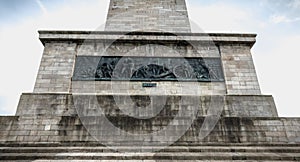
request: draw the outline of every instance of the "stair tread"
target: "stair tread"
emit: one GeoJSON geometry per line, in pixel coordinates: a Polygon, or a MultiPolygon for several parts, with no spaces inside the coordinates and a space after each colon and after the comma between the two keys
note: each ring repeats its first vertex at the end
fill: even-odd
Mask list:
{"type": "MultiPolygon", "coordinates": [[[[191,162],[191,160],[101,160],[101,162],[191,162]]],[[[67,159],[69,160],[34,160],[34,162],[99,162],[99,160],[71,160],[67,159]]],[[[195,161],[198,162],[254,162],[254,160],[193,160],[193,162],[195,161]]],[[[5,162],[32,162],[32,160],[5,160],[5,162]]],[[[274,160],[263,160],[263,162],[274,162],[274,160]]],[[[280,162],[295,162],[293,161],[286,161],[280,160],[280,162]]]]}
{"type": "Polygon", "coordinates": [[[291,161],[296,160],[300,160],[300,153],[233,153],[229,152],[225,153],[219,153],[213,152],[205,153],[200,153],[6,153],[0,154],[0,159],[3,160],[36,160],[40,159],[47,160],[85,160],[83,161],[90,160],[157,160],[192,160],[190,161],[197,160],[223,160],[221,161],[230,160],[269,160],[274,161],[281,160],[279,161],[285,160],[289,160],[291,161]]]}
{"type": "Polygon", "coordinates": [[[99,152],[108,151],[112,151],[116,150],[123,151],[138,151],[142,149],[144,150],[142,151],[155,151],[159,150],[163,152],[203,152],[212,151],[212,150],[216,152],[230,152],[234,151],[239,152],[271,152],[269,151],[278,152],[282,152],[293,151],[300,152],[300,147],[234,147],[230,146],[232,147],[165,147],[167,148],[161,147],[145,147],[141,148],[129,147],[0,147],[0,152],[4,152],[13,151],[19,150],[20,152],[25,151],[35,150],[38,151],[60,151],[64,150],[73,151],[101,151],[99,152]]]}
{"type": "Polygon", "coordinates": [[[168,155],[177,156],[213,156],[242,156],[270,156],[300,156],[300,153],[269,153],[263,152],[259,153],[239,152],[187,152],[189,153],[185,152],[179,153],[181,152],[171,153],[167,153],[163,152],[159,153],[143,152],[139,152],[132,153],[134,152],[115,153],[111,152],[103,153],[102,152],[98,153],[93,153],[89,152],[83,153],[61,152],[63,153],[4,153],[0,154],[0,157],[7,156],[123,156],[127,157],[134,156],[170,156],[168,155]]]}
{"type": "Polygon", "coordinates": [[[117,152],[108,147],[102,146],[92,147],[88,146],[72,147],[61,146],[57,147],[0,147],[0,160],[14,160],[12,161],[21,160],[37,160],[39,159],[44,161],[51,160],[58,160],[65,161],[63,160],[84,161],[91,160],[120,161],[131,160],[143,162],[150,162],[158,160],[168,162],[167,160],[172,159],[172,161],[185,161],[183,160],[191,161],[219,161],[241,160],[244,161],[248,160],[257,161],[274,161],[281,160],[279,161],[289,160],[291,161],[300,160],[300,146],[285,147],[271,146],[265,146],[261,147],[255,146],[227,146],[229,147],[221,146],[170,146],[161,151],[153,152],[151,151],[161,149],[161,146],[146,146],[144,152],[134,152],[135,147],[121,146],[115,147],[121,152],[117,152]]]}
{"type": "MultiPolygon", "coordinates": [[[[259,147],[257,146],[227,146],[229,147],[223,146],[170,146],[166,147],[154,146],[145,146],[142,148],[151,149],[159,149],[163,148],[174,149],[283,149],[281,148],[288,149],[300,149],[300,146],[287,147],[285,146],[281,147],[275,146],[276,147],[268,146],[259,147]]],[[[26,147],[23,146],[19,147],[0,147],[0,149],[11,149],[15,148],[20,149],[34,149],[32,148],[39,149],[82,149],[109,149],[109,147],[105,146],[98,146],[94,147],[86,146],[87,147],[82,146],[76,147],[78,146],[66,146],[48,147],[42,147],[24,146],[26,147]]],[[[137,146],[113,146],[113,148],[122,149],[132,149],[136,147],[137,146]]]]}

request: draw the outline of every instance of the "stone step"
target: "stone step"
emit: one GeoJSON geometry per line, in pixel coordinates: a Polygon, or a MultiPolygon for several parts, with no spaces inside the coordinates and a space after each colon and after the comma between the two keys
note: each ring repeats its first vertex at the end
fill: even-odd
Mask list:
{"type": "Polygon", "coordinates": [[[161,147],[157,146],[149,147],[151,146],[143,147],[142,151],[133,147],[126,146],[110,147],[112,148],[101,146],[95,147],[0,147],[0,153],[33,153],[31,152],[40,153],[59,153],[63,152],[72,153],[93,153],[126,152],[167,152],[165,153],[172,152],[189,152],[193,153],[204,152],[247,152],[252,153],[250,152],[266,153],[300,153],[300,146],[286,147],[282,147],[276,146],[278,147],[266,146],[261,147],[255,146],[247,146],[249,147],[243,146],[170,146],[166,148],[161,147]]]}
{"type": "Polygon", "coordinates": [[[284,160],[293,161],[300,161],[300,153],[261,153],[229,152],[199,152],[195,153],[187,152],[165,153],[166,152],[158,153],[148,153],[150,152],[142,153],[78,153],[63,152],[59,153],[3,153],[0,155],[0,159],[5,160],[36,160],[40,159],[49,160],[266,160],[279,161],[284,160]]]}
{"type": "MultiPolygon", "coordinates": [[[[199,162],[255,162],[257,161],[249,160],[192,160],[192,161],[190,160],[34,160],[34,162],[195,162],[193,161],[199,162]]],[[[32,160],[5,160],[5,162],[32,162],[32,160]]],[[[274,162],[274,160],[263,160],[263,162],[274,162]]],[[[290,161],[279,161],[282,162],[294,162],[294,160],[290,161]]]]}
{"type": "Polygon", "coordinates": [[[118,152],[105,146],[95,146],[91,145],[83,146],[55,146],[51,144],[42,144],[26,146],[8,145],[3,144],[0,148],[0,160],[11,161],[30,161],[34,160],[43,161],[51,160],[58,161],[91,161],[95,160],[116,161],[130,161],[130,160],[143,162],[150,161],[166,161],[164,162],[173,161],[229,161],[272,161],[300,161],[300,145],[292,144],[262,145],[254,145],[250,146],[244,145],[230,145],[226,146],[222,145],[219,146],[215,145],[175,146],[171,146],[164,148],[161,146],[145,146],[142,153],[138,151],[135,146],[123,146],[113,147],[120,152],[118,152]],[[160,150],[156,152],[152,150],[160,150]]]}
{"type": "MultiPolygon", "coordinates": [[[[190,160],[34,160],[34,162],[195,162],[193,161],[199,162],[255,162],[257,161],[249,160],[192,160],[192,161],[190,160]]],[[[32,162],[32,160],[5,160],[5,162],[32,162]]],[[[274,160],[263,160],[263,162],[274,162],[274,160]]],[[[290,161],[279,161],[282,162],[294,162],[294,160],[290,161]]]]}

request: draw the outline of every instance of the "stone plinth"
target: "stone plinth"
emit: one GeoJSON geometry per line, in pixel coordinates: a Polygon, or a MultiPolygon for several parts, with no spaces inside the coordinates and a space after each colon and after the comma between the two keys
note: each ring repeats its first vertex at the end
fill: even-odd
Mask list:
{"type": "Polygon", "coordinates": [[[256,41],[256,34],[191,33],[186,6],[184,0],[112,0],[110,4],[105,31],[39,31],[40,39],[44,46],[44,50],[33,93],[22,94],[15,116],[0,117],[0,160],[90,160],[147,161],[175,161],[199,161],[218,160],[222,161],[243,160],[255,160],[272,161],[277,160],[300,161],[300,118],[279,118],[274,101],[272,96],[261,94],[250,50],[256,41]]]}
{"type": "MultiPolygon", "coordinates": [[[[252,34],[228,34],[178,33],[174,36],[167,33],[139,32],[132,33],[128,35],[123,32],[84,32],[40,31],[40,38],[45,46],[45,48],[35,86],[34,92],[38,93],[59,92],[68,93],[72,92],[72,88],[78,92],[78,87],[85,93],[92,92],[89,87],[93,86],[97,86],[100,91],[95,92],[102,94],[109,93],[105,82],[83,82],[71,84],[75,59],[78,56],[121,56],[158,57],[206,58],[216,58],[221,59],[225,81],[223,82],[207,84],[203,83],[198,83],[199,89],[203,90],[200,95],[228,94],[241,95],[259,95],[261,94],[250,50],[254,43],[256,35],[252,34]]],[[[158,87],[169,88],[176,90],[176,84],[169,82],[158,83],[158,87]]],[[[134,94],[140,94],[141,90],[137,89],[132,92],[134,94]]],[[[172,93],[170,92],[166,95],[176,95],[178,92],[172,93]]],[[[132,82],[132,84],[142,84],[137,82],[132,82]]]]}
{"type": "MultiPolygon", "coordinates": [[[[96,126],[93,130],[102,129],[97,127],[94,119],[102,117],[95,115],[100,108],[114,125],[124,130],[130,131],[133,133],[140,133],[150,131],[156,131],[169,124],[181,109],[186,109],[185,112],[192,110],[188,109],[190,102],[180,103],[181,96],[168,96],[164,109],[154,118],[143,120],[135,119],[125,115],[118,109],[118,105],[114,102],[114,96],[88,96],[76,97],[66,94],[23,94],[20,100],[16,117],[2,117],[1,138],[1,142],[11,142],[16,141],[24,143],[55,142],[66,142],[71,141],[76,142],[85,141],[96,142],[92,135],[86,130],[87,126],[96,126]],[[90,103],[86,113],[85,119],[78,117],[78,112],[81,108],[75,107],[74,103],[77,98],[82,98],[86,98],[85,102],[90,103]],[[81,121],[86,119],[90,122],[83,125],[81,121]],[[91,102],[96,99],[99,102],[91,102]]],[[[188,143],[199,144],[205,142],[216,143],[221,142],[232,143],[243,143],[260,142],[267,143],[272,142],[276,143],[287,142],[298,142],[300,121],[296,118],[277,118],[277,113],[271,96],[226,96],[223,98],[219,96],[194,96],[193,98],[197,97],[201,102],[193,123],[183,137],[177,143],[188,143]],[[208,109],[215,105],[210,102],[223,102],[219,105],[225,104],[219,121],[209,136],[204,139],[197,137],[204,120],[206,118],[208,109]],[[260,107],[265,108],[258,112],[260,107]],[[237,117],[232,117],[234,113],[237,117]]],[[[186,118],[190,118],[190,116],[181,116],[173,127],[176,132],[184,126],[186,118]]],[[[109,133],[103,140],[110,140],[118,144],[126,144],[126,141],[118,141],[118,135],[111,136],[109,133]]],[[[131,96],[134,101],[141,104],[145,103],[147,96],[131,96]]],[[[105,129],[100,131],[104,133],[105,129]]]]}

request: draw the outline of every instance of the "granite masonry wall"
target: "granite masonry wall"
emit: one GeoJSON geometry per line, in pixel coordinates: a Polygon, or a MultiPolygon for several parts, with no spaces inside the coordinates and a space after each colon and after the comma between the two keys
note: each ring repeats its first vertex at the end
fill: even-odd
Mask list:
{"type": "MultiPolygon", "coordinates": [[[[202,140],[196,136],[197,135],[205,117],[199,117],[185,134],[177,143],[182,143],[189,144],[187,143],[198,144],[204,142],[220,143],[218,142],[232,143],[300,143],[300,120],[296,118],[241,118],[237,117],[227,118],[221,118],[216,126],[209,136],[202,140]]],[[[0,141],[2,143],[19,142],[19,144],[24,143],[40,143],[47,142],[52,143],[75,142],[94,142],[96,141],[86,130],[78,117],[73,116],[41,116],[29,117],[23,116],[5,117],[1,116],[0,119],[1,123],[0,132],[1,132],[0,141]]],[[[134,133],[141,133],[140,128],[144,128],[145,132],[159,129],[158,123],[168,123],[168,120],[163,121],[159,120],[150,124],[149,121],[141,122],[139,125],[132,123],[125,122],[121,125],[116,125],[125,130],[130,130],[134,133]],[[152,125],[147,127],[141,127],[143,125],[152,125]]],[[[125,141],[118,141],[119,137],[110,135],[105,139],[112,142],[127,142],[125,141]]],[[[180,124],[178,125],[174,125],[174,131],[178,131],[180,128],[180,124]]],[[[124,118],[119,121],[128,121],[128,119],[124,118]]],[[[104,132],[107,130],[102,130],[100,131],[104,132]]]]}
{"type": "MultiPolygon", "coordinates": [[[[274,102],[272,96],[262,96],[264,95],[255,96],[251,95],[247,96],[246,95],[242,96],[229,95],[223,96],[224,95],[216,96],[217,95],[209,96],[183,96],[176,95],[172,96],[167,96],[168,99],[165,104],[168,105],[173,105],[171,111],[177,111],[178,107],[183,106],[179,103],[182,97],[186,99],[196,98],[199,105],[198,110],[198,116],[207,116],[207,110],[211,107],[215,105],[220,105],[222,112],[222,116],[231,117],[229,116],[240,117],[274,117],[278,116],[274,102]],[[222,100],[216,98],[221,96],[222,100]]],[[[42,115],[67,116],[76,116],[77,114],[74,104],[73,100],[78,98],[79,94],[75,95],[67,94],[58,94],[54,93],[50,94],[42,94],[40,93],[36,94],[28,93],[21,96],[16,115],[21,116],[38,116],[42,115]]],[[[108,116],[111,112],[111,114],[115,114],[119,115],[119,108],[116,104],[114,97],[123,96],[127,95],[116,95],[83,95],[91,99],[96,98],[100,98],[101,102],[105,102],[106,104],[101,105],[100,102],[94,106],[104,109],[108,116]]],[[[137,95],[132,95],[131,97],[139,99],[147,98],[149,96],[137,95]]],[[[193,106],[193,103],[185,103],[185,107],[193,106]]],[[[159,99],[159,95],[152,95],[158,97],[159,99]]],[[[189,109],[184,111],[190,111],[189,109]]],[[[93,112],[88,114],[94,114],[93,112]]]]}
{"type": "Polygon", "coordinates": [[[69,42],[58,43],[52,42],[54,43],[46,43],[45,46],[39,70],[35,84],[34,91],[35,93],[46,92],[70,92],[71,79],[73,70],[73,66],[75,61],[76,50],[77,44],[69,42]]]}
{"type": "MultiPolygon", "coordinates": [[[[246,96],[192,96],[184,102],[179,102],[182,96],[168,96],[163,110],[154,118],[141,119],[133,118],[122,113],[114,102],[114,96],[106,96],[80,95],[75,97],[69,94],[36,94],[23,94],[20,100],[16,116],[10,117],[0,117],[0,143],[16,143],[21,144],[32,143],[36,144],[41,143],[57,143],[69,145],[74,145],[82,143],[95,142],[99,144],[109,142],[122,145],[133,145],[132,140],[129,144],[119,138],[120,133],[112,134],[108,133],[107,127],[103,126],[99,127],[99,118],[104,117],[108,119],[115,126],[123,130],[136,134],[157,131],[170,124],[172,120],[176,120],[171,126],[175,136],[178,131],[185,129],[185,124],[191,116],[185,116],[191,109],[191,104],[190,99],[194,100],[198,98],[200,107],[196,113],[196,117],[191,126],[177,142],[177,144],[193,145],[205,143],[253,143],[300,143],[300,119],[296,118],[278,118],[271,96],[256,96],[252,95],[246,96]],[[210,116],[207,113],[208,108],[211,108],[211,102],[220,102],[224,104],[220,116],[219,120],[213,130],[207,137],[203,139],[199,136],[199,132],[205,119],[210,116]],[[90,134],[94,131],[101,133],[102,139],[97,140],[90,134]],[[99,116],[95,115],[98,110],[100,106],[105,114],[99,116]],[[75,108],[76,99],[83,100],[78,102],[86,108],[79,107],[75,108]],[[174,118],[182,108],[185,113],[178,118],[174,118]],[[86,116],[77,116],[85,109],[86,116]],[[264,109],[262,112],[258,112],[262,106],[264,109]],[[231,115],[236,113],[236,118],[231,115]],[[85,121],[84,126],[82,121],[85,121]]],[[[149,100],[148,96],[131,96],[131,99],[139,105],[145,104],[149,100]]],[[[142,139],[137,138],[137,143],[142,139]]]]}
{"type": "MultiPolygon", "coordinates": [[[[40,67],[35,86],[34,93],[62,92],[63,93],[77,92],[106,94],[110,89],[110,84],[106,82],[80,82],[72,81],[73,70],[76,56],[110,56],[173,57],[195,57],[220,58],[222,63],[225,82],[216,82],[206,83],[202,82],[196,83],[191,83],[191,86],[184,86],[189,87],[197,86],[199,90],[197,95],[232,95],[259,95],[260,91],[251,55],[250,50],[255,41],[255,35],[223,34],[195,34],[165,35],[161,33],[155,36],[156,33],[147,33],[147,36],[136,33],[129,35],[116,32],[109,33],[99,32],[94,33],[82,32],[62,32],[40,31],[40,38],[45,46],[45,48],[40,67]]],[[[166,95],[187,95],[187,93],[180,93],[182,86],[189,83],[160,82],[157,87],[158,91],[165,87],[166,95]]],[[[122,82],[119,84],[129,84],[130,89],[130,93],[143,95],[145,91],[141,86],[141,82],[122,82]]]]}
{"type": "Polygon", "coordinates": [[[223,65],[226,84],[227,93],[230,94],[247,94],[252,95],[250,94],[256,95],[261,94],[261,93],[256,73],[251,53],[250,54],[251,47],[246,45],[243,45],[235,44],[233,45],[224,45],[220,46],[221,52],[222,61],[223,65]]]}
{"type": "Polygon", "coordinates": [[[149,1],[139,0],[128,0],[126,1],[114,0],[110,2],[105,29],[107,31],[153,31],[176,32],[191,32],[185,0],[153,0],[149,1]],[[144,9],[146,5],[147,9],[144,9]]]}
{"type": "MultiPolygon", "coordinates": [[[[3,129],[8,130],[12,123],[19,125],[8,131],[3,131],[3,138],[10,136],[8,141],[39,142],[62,142],[73,141],[96,142],[94,138],[86,130],[86,126],[98,132],[107,132],[107,130],[95,128],[95,121],[90,119],[96,119],[97,108],[101,107],[112,123],[123,130],[127,130],[133,133],[148,133],[167,126],[179,109],[184,109],[184,113],[192,113],[192,103],[186,102],[180,104],[180,98],[197,98],[199,105],[195,121],[178,143],[227,142],[245,143],[260,142],[264,143],[299,142],[298,119],[276,118],[278,114],[272,96],[261,95],[250,51],[255,41],[255,35],[247,34],[184,34],[172,35],[164,33],[144,33],[100,32],[72,32],[40,31],[40,38],[44,45],[45,49],[33,94],[22,94],[17,111],[17,118],[9,118],[3,129]],[[221,59],[225,82],[157,82],[157,87],[147,88],[142,88],[142,82],[114,81],[112,85],[112,81],[72,81],[73,70],[77,56],[125,56],[156,57],[196,57],[217,58],[221,59]],[[137,105],[144,105],[149,94],[156,96],[165,95],[168,99],[162,112],[153,120],[137,120],[122,114],[119,108],[115,103],[114,97],[129,95],[131,99],[141,102],[137,105]],[[219,122],[209,136],[202,140],[198,135],[199,130],[205,118],[211,114],[207,113],[213,105],[222,105],[216,109],[221,111],[219,122]],[[81,121],[86,119],[77,117],[80,110],[74,106],[74,96],[83,95],[82,98],[96,98],[101,103],[93,104],[88,100],[84,105],[92,108],[85,111],[88,124],[84,127],[81,121]],[[130,123],[135,123],[134,127],[130,123]],[[124,87],[118,88],[111,86],[124,87]],[[215,98],[223,98],[221,100],[215,98]]],[[[174,133],[183,129],[182,123],[188,116],[181,118],[173,127],[174,133]]],[[[118,135],[107,134],[106,141],[120,143],[127,141],[118,141],[118,135]]]]}

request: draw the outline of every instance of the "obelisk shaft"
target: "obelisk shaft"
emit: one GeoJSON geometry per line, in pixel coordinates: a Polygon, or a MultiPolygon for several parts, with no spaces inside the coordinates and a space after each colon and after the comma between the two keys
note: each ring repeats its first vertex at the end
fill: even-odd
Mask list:
{"type": "Polygon", "coordinates": [[[126,31],[130,32],[135,31],[146,31],[180,33],[184,33],[191,32],[190,24],[187,11],[185,0],[111,0],[109,8],[105,30],[108,31],[126,31]]]}

